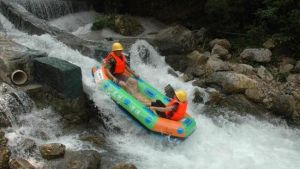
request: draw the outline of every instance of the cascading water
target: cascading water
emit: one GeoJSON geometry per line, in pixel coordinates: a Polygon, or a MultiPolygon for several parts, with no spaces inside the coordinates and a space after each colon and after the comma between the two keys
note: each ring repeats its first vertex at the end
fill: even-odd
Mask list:
{"type": "Polygon", "coordinates": [[[62,0],[13,0],[25,7],[26,9],[40,18],[48,20],[49,19],[54,18],[65,15],[71,13],[72,13],[72,5],[70,2],[62,0]]]}
{"type": "MultiPolygon", "coordinates": [[[[240,116],[233,112],[225,112],[235,117],[238,123],[227,119],[225,114],[213,119],[205,116],[202,109],[203,105],[193,104],[190,97],[189,102],[189,113],[196,119],[198,127],[194,133],[184,141],[176,145],[171,144],[167,144],[147,133],[145,129],[138,128],[130,122],[110,99],[97,89],[90,74],[90,68],[97,63],[95,60],[83,56],[78,52],[71,49],[56,40],[49,35],[31,36],[13,29],[6,29],[9,36],[19,43],[34,49],[40,50],[46,52],[51,57],[57,57],[73,63],[81,67],[83,77],[84,89],[94,101],[102,112],[113,117],[109,125],[121,127],[123,134],[111,134],[108,138],[114,145],[119,152],[126,154],[129,160],[136,164],[138,168],[143,169],[182,169],[221,168],[244,169],[296,169],[300,168],[300,162],[298,158],[300,155],[300,131],[297,129],[292,129],[288,127],[283,123],[275,125],[264,121],[259,121],[250,116],[240,116]]],[[[146,41],[138,41],[131,47],[131,65],[133,69],[141,75],[141,77],[160,90],[163,90],[164,86],[170,83],[176,88],[184,88],[190,96],[194,89],[191,83],[185,83],[172,76],[167,73],[167,66],[161,56],[146,41]],[[149,51],[149,56],[150,64],[146,64],[138,57],[138,49],[142,46],[149,51]]],[[[52,120],[43,122],[43,124],[53,124],[52,120]]],[[[10,142],[13,142],[13,137],[9,137],[10,142]]],[[[75,144],[69,144],[70,147],[79,145],[75,144]]],[[[43,113],[38,113],[44,119],[43,113]]],[[[58,141],[63,141],[67,144],[63,138],[58,141]]],[[[0,15],[0,19],[3,24],[3,20],[0,15]]],[[[32,116],[32,118],[37,118],[37,116],[32,116]]]]}

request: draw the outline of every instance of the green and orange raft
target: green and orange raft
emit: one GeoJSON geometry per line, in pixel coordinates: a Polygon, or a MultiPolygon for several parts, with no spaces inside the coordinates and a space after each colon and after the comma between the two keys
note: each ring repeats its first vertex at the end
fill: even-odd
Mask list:
{"type": "MultiPolygon", "coordinates": [[[[128,112],[144,126],[148,129],[155,132],[168,135],[175,137],[181,138],[185,138],[192,134],[196,127],[196,122],[187,112],[184,118],[179,121],[175,121],[164,118],[158,116],[150,109],[144,105],[131,95],[123,89],[108,78],[105,73],[103,66],[97,65],[92,68],[92,72],[94,76],[95,81],[99,88],[109,95],[113,100],[128,112]]],[[[140,78],[136,78],[138,82],[138,88],[139,92],[148,98],[152,100],[161,100],[166,106],[170,101],[168,97],[167,97],[157,90],[141,79],[140,78]]],[[[130,76],[128,72],[125,73],[130,76]]]]}

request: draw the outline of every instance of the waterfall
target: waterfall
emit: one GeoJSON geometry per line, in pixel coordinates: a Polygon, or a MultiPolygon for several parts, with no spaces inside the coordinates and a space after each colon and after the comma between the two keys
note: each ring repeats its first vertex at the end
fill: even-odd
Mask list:
{"type": "Polygon", "coordinates": [[[23,6],[29,11],[38,17],[42,19],[46,19],[47,20],[61,16],[68,14],[73,12],[72,4],[70,1],[58,0],[13,0],[15,1],[23,6]]]}

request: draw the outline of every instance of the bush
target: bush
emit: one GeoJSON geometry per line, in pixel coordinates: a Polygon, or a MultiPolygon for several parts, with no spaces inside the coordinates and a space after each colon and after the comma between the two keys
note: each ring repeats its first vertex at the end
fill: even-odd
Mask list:
{"type": "Polygon", "coordinates": [[[105,28],[109,28],[114,29],[114,20],[112,18],[114,17],[110,16],[98,16],[93,24],[92,28],[90,29],[95,30],[99,30],[105,28]]]}

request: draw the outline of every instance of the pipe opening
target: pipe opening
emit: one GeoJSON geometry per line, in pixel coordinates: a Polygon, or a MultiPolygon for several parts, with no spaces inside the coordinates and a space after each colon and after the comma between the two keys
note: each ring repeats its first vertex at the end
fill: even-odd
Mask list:
{"type": "Polygon", "coordinates": [[[26,73],[27,72],[25,72],[22,70],[15,70],[11,75],[11,81],[16,85],[22,85],[26,83],[28,79],[28,77],[26,73]]]}

